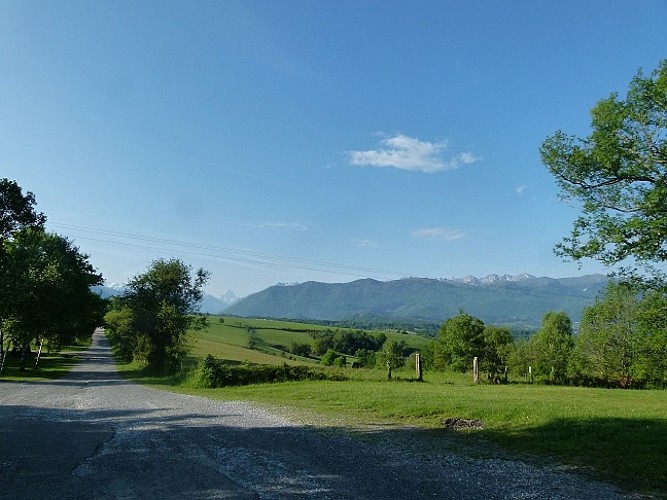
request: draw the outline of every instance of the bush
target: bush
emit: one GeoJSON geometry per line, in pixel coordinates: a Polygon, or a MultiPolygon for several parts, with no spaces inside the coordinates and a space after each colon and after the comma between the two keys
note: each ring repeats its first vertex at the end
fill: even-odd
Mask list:
{"type": "Polygon", "coordinates": [[[334,364],[335,360],[341,356],[331,349],[328,349],[325,353],[321,358],[321,363],[326,366],[330,366],[334,364]]]}
{"type": "Polygon", "coordinates": [[[280,365],[266,365],[232,362],[215,358],[209,354],[199,366],[198,384],[207,388],[248,385],[254,384],[309,380],[343,380],[344,378],[341,374],[331,373],[304,365],[290,366],[286,364],[280,365]]]}
{"type": "Polygon", "coordinates": [[[309,357],[311,353],[311,348],[310,344],[306,343],[301,343],[293,342],[290,346],[289,350],[292,354],[303,357],[309,357]]]}

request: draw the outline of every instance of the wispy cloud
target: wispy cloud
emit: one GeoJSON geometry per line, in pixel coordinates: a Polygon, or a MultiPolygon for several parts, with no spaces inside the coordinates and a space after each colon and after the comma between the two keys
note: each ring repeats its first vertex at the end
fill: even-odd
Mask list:
{"type": "Polygon", "coordinates": [[[459,240],[468,236],[469,232],[465,230],[440,227],[436,227],[432,228],[423,228],[415,231],[411,234],[417,238],[432,240],[451,241],[459,240]]]}
{"type": "Polygon", "coordinates": [[[377,243],[371,240],[367,239],[352,239],[353,243],[358,246],[363,247],[376,247],[377,243]]]}
{"type": "Polygon", "coordinates": [[[527,189],[528,189],[528,186],[523,184],[518,186],[515,189],[516,193],[521,196],[521,194],[522,196],[527,189]]]}
{"type": "Polygon", "coordinates": [[[301,231],[308,231],[313,225],[308,223],[288,222],[282,222],[269,222],[250,224],[246,224],[251,227],[255,227],[265,229],[283,229],[301,231]]]}
{"type": "Polygon", "coordinates": [[[450,170],[482,160],[472,152],[461,152],[446,159],[444,154],[448,146],[447,141],[437,142],[422,141],[402,134],[383,139],[380,143],[380,148],[374,150],[356,151],[350,151],[350,164],[358,166],[386,167],[430,173],[446,170],[450,170]]]}

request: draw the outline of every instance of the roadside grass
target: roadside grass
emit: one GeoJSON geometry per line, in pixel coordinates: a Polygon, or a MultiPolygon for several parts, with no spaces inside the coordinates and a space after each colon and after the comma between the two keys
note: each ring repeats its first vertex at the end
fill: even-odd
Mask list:
{"type": "Polygon", "coordinates": [[[20,361],[20,356],[9,353],[7,359],[7,365],[3,373],[0,377],[0,381],[29,381],[50,380],[59,378],[68,373],[79,360],[78,352],[87,349],[90,345],[92,341],[92,337],[69,347],[64,348],[59,352],[49,352],[46,345],[40,357],[39,366],[35,369],[36,352],[32,352],[27,355],[26,367],[25,371],[19,371],[20,361]]]}
{"type": "Polygon", "coordinates": [[[338,426],[342,422],[353,427],[392,425],[415,427],[422,430],[413,433],[417,439],[423,437],[431,448],[440,440],[444,445],[454,439],[468,450],[486,456],[503,456],[536,460],[552,465],[565,464],[594,477],[667,498],[667,476],[665,472],[665,457],[667,453],[667,391],[633,391],[528,385],[524,384],[496,385],[473,385],[455,376],[426,373],[424,382],[366,380],[298,382],[203,390],[179,386],[180,391],[216,399],[256,401],[277,409],[289,408],[305,415],[316,414],[338,426]],[[444,428],[441,422],[448,418],[480,419],[485,424],[482,430],[456,431],[444,428]]]}

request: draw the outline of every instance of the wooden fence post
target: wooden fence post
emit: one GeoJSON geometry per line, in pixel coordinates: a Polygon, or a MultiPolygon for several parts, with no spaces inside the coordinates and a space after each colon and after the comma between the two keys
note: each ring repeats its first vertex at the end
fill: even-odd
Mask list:
{"type": "Polygon", "coordinates": [[[476,385],[479,381],[479,372],[478,357],[474,357],[473,360],[473,381],[476,385]]]}
{"type": "Polygon", "coordinates": [[[421,360],[420,353],[416,353],[415,356],[415,362],[417,378],[418,381],[421,382],[423,381],[423,372],[421,360]]]}

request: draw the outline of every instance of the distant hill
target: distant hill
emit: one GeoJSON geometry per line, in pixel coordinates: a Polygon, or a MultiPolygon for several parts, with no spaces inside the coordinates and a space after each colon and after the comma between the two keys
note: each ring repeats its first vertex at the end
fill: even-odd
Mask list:
{"type": "Polygon", "coordinates": [[[565,311],[575,322],[579,321],[583,308],[591,304],[608,282],[608,277],[601,275],[556,279],[545,277],[539,278],[525,274],[513,277],[492,275],[482,278],[469,277],[457,279],[408,278],[384,282],[371,279],[364,279],[351,282],[330,284],[317,282],[273,286],[240,300],[226,309],[225,313],[239,316],[283,318],[306,320],[343,321],[357,317],[375,318],[379,320],[439,323],[463,310],[487,323],[509,326],[520,329],[533,329],[539,327],[543,315],[550,311],[565,311]]]}
{"type": "MultiPolygon", "coordinates": [[[[200,312],[211,314],[219,314],[223,312],[232,304],[239,300],[232,290],[228,290],[219,298],[209,294],[205,294],[200,305],[200,312]]],[[[95,286],[91,289],[104,298],[121,295],[125,292],[125,288],[121,285],[112,284],[108,286],[95,286]]]]}

